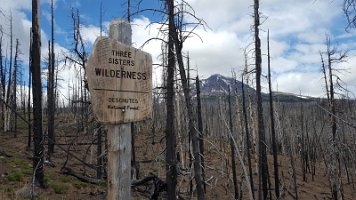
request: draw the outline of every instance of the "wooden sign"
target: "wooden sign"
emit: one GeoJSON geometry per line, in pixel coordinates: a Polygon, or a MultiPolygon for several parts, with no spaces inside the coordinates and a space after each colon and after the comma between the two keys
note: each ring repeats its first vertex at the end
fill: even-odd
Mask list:
{"type": "Polygon", "coordinates": [[[99,37],[95,42],[86,69],[86,73],[91,97],[92,107],[97,118],[101,123],[112,124],[118,124],[144,120],[151,117],[152,107],[152,59],[150,54],[124,44],[114,39],[103,37],[99,37]]]}

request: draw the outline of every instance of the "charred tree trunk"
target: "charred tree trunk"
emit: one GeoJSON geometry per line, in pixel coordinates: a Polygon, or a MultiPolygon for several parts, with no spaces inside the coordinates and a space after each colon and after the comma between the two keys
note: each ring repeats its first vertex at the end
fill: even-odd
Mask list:
{"type": "Polygon", "coordinates": [[[30,88],[31,88],[32,63],[32,45],[33,41],[32,27],[30,30],[30,45],[29,65],[28,90],[28,99],[27,106],[28,118],[28,122],[30,122],[28,125],[28,138],[27,147],[30,148],[31,146],[32,139],[31,122],[31,92],[30,88]]]}
{"type": "Polygon", "coordinates": [[[333,73],[332,66],[333,59],[332,56],[335,52],[331,49],[330,39],[328,37],[327,42],[327,53],[328,63],[329,85],[329,93],[330,91],[329,98],[330,96],[329,103],[329,107],[331,124],[332,134],[332,151],[331,180],[332,200],[337,200],[338,198],[337,169],[336,171],[337,165],[336,163],[338,158],[336,139],[336,133],[337,129],[336,122],[336,112],[335,108],[334,91],[333,73]]]}
{"type": "Polygon", "coordinates": [[[44,176],[43,165],[44,160],[43,159],[44,151],[42,129],[42,95],[41,72],[41,40],[40,17],[40,13],[39,9],[40,5],[40,0],[32,0],[32,26],[33,34],[32,57],[32,61],[33,93],[33,104],[34,120],[33,126],[34,138],[34,153],[33,166],[35,177],[35,183],[41,186],[44,186],[44,182],[43,180],[44,176]]]}
{"type": "MultiPolygon", "coordinates": [[[[245,93],[244,82],[244,76],[242,76],[242,104],[244,120],[244,126],[246,137],[247,158],[248,164],[249,173],[250,185],[252,192],[254,191],[253,176],[251,158],[251,142],[249,130],[248,125],[248,121],[247,114],[245,93]]],[[[253,196],[254,198],[254,194],[253,192],[253,196]]],[[[246,61],[247,63],[247,58],[246,61]]]]}
{"type": "Polygon", "coordinates": [[[174,51],[174,45],[173,34],[175,33],[174,18],[174,0],[167,0],[167,8],[169,25],[168,46],[168,59],[167,72],[166,95],[166,110],[167,114],[166,123],[166,171],[167,193],[167,198],[171,200],[176,200],[177,171],[176,150],[176,133],[174,119],[175,115],[174,100],[174,79],[175,63],[176,63],[174,51]]]}
{"type": "Polygon", "coordinates": [[[237,182],[236,167],[235,154],[234,141],[233,136],[234,138],[233,129],[232,114],[231,97],[231,86],[229,89],[228,104],[229,102],[229,127],[231,134],[230,138],[229,139],[230,143],[231,157],[231,163],[233,179],[234,191],[234,195],[236,200],[239,199],[238,187],[237,182]]]}
{"type": "MultiPolygon", "coordinates": [[[[12,68],[13,46],[13,27],[12,16],[11,14],[10,21],[10,56],[8,76],[8,82],[6,94],[6,100],[4,101],[10,105],[12,105],[12,101],[13,99],[11,95],[14,95],[10,92],[12,92],[11,87],[13,75],[12,74],[12,68]]],[[[12,130],[11,122],[12,112],[10,108],[6,107],[5,108],[5,112],[4,127],[4,131],[7,132],[12,130]]]]}
{"type": "Polygon", "coordinates": [[[137,134],[137,130],[136,123],[132,122],[131,125],[131,138],[132,136],[131,143],[132,154],[131,163],[132,171],[131,176],[132,176],[131,178],[139,179],[139,170],[138,163],[136,161],[135,140],[136,142],[135,137],[137,134]]]}
{"type": "Polygon", "coordinates": [[[272,92],[271,79],[270,60],[270,53],[269,34],[269,30],[268,33],[268,42],[267,40],[268,48],[268,74],[269,94],[270,114],[271,129],[272,141],[273,158],[274,168],[274,178],[275,190],[275,194],[277,198],[278,199],[280,195],[279,186],[279,179],[278,164],[277,147],[276,140],[277,142],[276,136],[275,125],[274,112],[273,101],[272,92]]]}
{"type": "Polygon", "coordinates": [[[17,38],[16,43],[15,51],[14,66],[13,76],[12,91],[12,101],[11,99],[12,113],[11,111],[12,115],[13,121],[12,120],[13,126],[10,127],[12,127],[15,134],[14,135],[16,138],[17,134],[16,135],[17,127],[17,116],[15,113],[17,109],[17,94],[16,96],[17,90],[17,73],[18,63],[19,45],[19,41],[17,38]]]}
{"type": "Polygon", "coordinates": [[[259,186],[259,199],[266,199],[268,195],[268,186],[267,182],[268,180],[267,173],[267,163],[265,134],[263,115],[262,99],[261,92],[261,75],[262,67],[261,42],[259,36],[260,17],[259,16],[259,0],[254,0],[254,30],[255,48],[256,82],[256,92],[257,114],[257,118],[258,140],[258,150],[259,186]]]}
{"type": "Polygon", "coordinates": [[[199,145],[199,134],[196,128],[196,121],[194,117],[192,102],[190,94],[190,89],[188,86],[188,82],[186,74],[184,65],[182,52],[183,46],[183,40],[179,39],[178,30],[174,20],[174,0],[168,0],[169,4],[169,32],[170,30],[169,38],[173,38],[174,46],[176,51],[176,55],[178,63],[181,80],[185,101],[187,111],[188,119],[188,128],[191,135],[194,160],[194,176],[196,183],[197,194],[198,200],[204,200],[205,196],[203,188],[203,183],[202,172],[201,159],[199,145]]]}
{"type": "Polygon", "coordinates": [[[196,124],[193,112],[193,108],[191,100],[190,91],[184,66],[182,52],[182,44],[179,40],[175,25],[173,23],[174,31],[173,35],[177,58],[183,89],[188,116],[188,128],[191,135],[194,160],[194,176],[196,183],[197,192],[198,200],[202,200],[205,199],[205,196],[203,188],[202,169],[201,165],[201,161],[199,145],[199,134],[196,129],[195,124],[196,124]]]}
{"type": "Polygon", "coordinates": [[[202,117],[201,107],[200,88],[200,83],[198,75],[196,78],[197,102],[197,113],[198,121],[199,139],[199,146],[201,158],[202,173],[202,177],[204,184],[204,192],[206,192],[205,173],[204,153],[204,137],[202,117]]]}
{"type": "Polygon", "coordinates": [[[102,132],[103,132],[101,127],[100,127],[97,133],[97,143],[98,141],[97,148],[97,179],[101,179],[103,176],[103,163],[102,146],[102,132]]]}
{"type": "Polygon", "coordinates": [[[47,113],[48,121],[48,139],[49,137],[48,144],[48,150],[49,160],[54,151],[55,138],[54,127],[55,104],[54,95],[54,67],[55,63],[54,44],[54,9],[53,0],[51,0],[51,44],[49,53],[49,57],[48,78],[48,90],[47,94],[48,98],[47,105],[48,115],[47,113]]]}
{"type": "MultiPolygon", "coordinates": [[[[1,25],[0,28],[0,61],[0,71],[1,89],[1,96],[4,101],[5,99],[5,71],[3,63],[2,45],[3,37],[3,31],[1,25]]],[[[5,110],[5,106],[4,103],[1,102],[1,119],[2,117],[3,127],[4,125],[4,119],[5,115],[4,114],[5,110]]]]}

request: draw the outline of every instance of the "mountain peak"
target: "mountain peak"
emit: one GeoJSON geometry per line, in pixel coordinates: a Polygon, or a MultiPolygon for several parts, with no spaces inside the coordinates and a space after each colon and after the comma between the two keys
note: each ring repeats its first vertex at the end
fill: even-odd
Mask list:
{"type": "MultiPolygon", "coordinates": [[[[214,74],[212,75],[206,79],[202,79],[200,83],[201,89],[201,95],[204,96],[219,96],[228,95],[229,91],[229,86],[234,87],[234,90],[239,94],[243,93],[242,92],[242,86],[244,86],[244,90],[249,92],[253,94],[255,94],[255,90],[249,86],[241,82],[230,77],[228,77],[218,74],[214,74]]],[[[310,101],[313,99],[305,99],[301,98],[297,95],[287,93],[279,92],[273,92],[273,94],[274,98],[281,102],[293,102],[310,101]]],[[[262,93],[262,97],[263,101],[269,101],[269,97],[266,93],[262,93]]]]}
{"type": "MultiPolygon", "coordinates": [[[[242,91],[242,84],[241,82],[230,77],[228,77],[218,74],[214,74],[212,75],[206,79],[202,79],[201,82],[201,94],[204,95],[227,95],[229,92],[229,87],[235,85],[237,86],[237,91],[238,93],[242,91]]],[[[245,86],[246,89],[253,89],[246,85],[245,86]]]]}

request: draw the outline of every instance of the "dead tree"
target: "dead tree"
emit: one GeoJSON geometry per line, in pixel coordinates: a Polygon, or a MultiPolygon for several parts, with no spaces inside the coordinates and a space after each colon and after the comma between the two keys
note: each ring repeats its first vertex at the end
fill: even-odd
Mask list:
{"type": "MultiPolygon", "coordinates": [[[[245,88],[244,79],[244,72],[242,75],[241,81],[242,79],[242,106],[244,121],[244,127],[246,138],[246,150],[248,165],[249,172],[250,186],[252,191],[254,191],[253,176],[251,158],[251,144],[250,133],[248,125],[247,111],[246,106],[245,88]]],[[[245,57],[246,67],[247,65],[247,58],[245,57]]],[[[254,193],[252,193],[252,194],[254,198],[254,193]]]]}
{"type": "MultiPolygon", "coordinates": [[[[1,92],[1,96],[4,101],[5,97],[5,71],[3,63],[2,43],[3,41],[3,33],[2,26],[0,26],[0,74],[1,92]]],[[[4,123],[4,116],[5,106],[2,102],[1,105],[1,118],[4,123]]]]}
{"type": "Polygon", "coordinates": [[[204,134],[202,116],[202,110],[200,92],[200,83],[198,75],[196,78],[196,83],[197,101],[197,113],[198,121],[199,139],[199,145],[201,157],[202,175],[203,180],[204,184],[204,192],[206,192],[205,173],[204,153],[204,134]]]}
{"type": "Polygon", "coordinates": [[[78,122],[78,131],[87,131],[88,125],[89,116],[88,109],[89,105],[87,92],[88,88],[84,69],[86,68],[87,56],[85,45],[80,29],[80,23],[79,10],[72,9],[71,15],[73,23],[73,40],[74,46],[72,50],[72,57],[66,57],[66,60],[68,60],[75,65],[79,65],[79,87],[79,91],[77,95],[77,100],[73,99],[71,103],[80,106],[75,106],[80,108],[80,119],[78,122]]]}
{"type": "MultiPolygon", "coordinates": [[[[12,72],[13,48],[13,27],[12,14],[10,17],[10,54],[8,78],[8,82],[6,94],[6,98],[5,100],[8,104],[12,105],[11,99],[12,101],[13,99],[11,95],[14,95],[10,92],[14,91],[11,89],[12,79],[13,77],[12,72]]],[[[12,112],[10,108],[6,107],[5,110],[4,126],[4,130],[5,132],[10,131],[12,131],[12,124],[11,122],[12,112]]]]}
{"type": "Polygon", "coordinates": [[[270,51],[269,34],[269,30],[268,32],[267,44],[268,46],[268,74],[269,92],[269,96],[270,112],[271,132],[272,140],[273,160],[274,166],[275,192],[276,198],[278,199],[280,195],[279,188],[279,181],[278,162],[276,138],[275,124],[274,113],[273,102],[271,80],[271,71],[270,66],[271,68],[270,59],[270,51]]]}
{"type": "Polygon", "coordinates": [[[344,0],[343,6],[343,10],[348,22],[348,24],[347,29],[354,28],[356,27],[356,0],[344,0]]]}
{"type": "Polygon", "coordinates": [[[33,95],[33,111],[34,115],[33,122],[34,144],[34,153],[33,166],[35,178],[35,182],[37,185],[44,186],[44,180],[43,159],[44,151],[42,129],[42,95],[41,72],[41,40],[40,17],[40,10],[39,12],[40,4],[40,0],[32,0],[32,26],[33,34],[32,57],[32,73],[33,81],[32,79],[33,87],[32,91],[33,95]]]}
{"type": "Polygon", "coordinates": [[[27,103],[28,121],[28,137],[27,148],[30,148],[31,146],[32,139],[31,122],[31,89],[32,71],[32,49],[33,37],[32,28],[30,28],[30,40],[29,51],[30,49],[29,58],[29,62],[28,87],[28,99],[27,103]]]}
{"type": "Polygon", "coordinates": [[[233,129],[232,111],[231,100],[232,96],[231,95],[231,87],[229,87],[228,103],[229,105],[229,127],[231,134],[229,141],[230,142],[231,158],[231,163],[233,179],[234,193],[235,200],[238,199],[239,199],[238,187],[237,182],[236,165],[235,156],[236,153],[235,152],[234,141],[233,136],[234,138],[233,129]]]}
{"type": "Polygon", "coordinates": [[[337,117],[335,101],[336,87],[339,86],[340,88],[340,78],[335,74],[336,68],[334,65],[345,61],[347,57],[347,52],[339,51],[336,47],[332,47],[330,39],[327,35],[326,40],[326,63],[321,55],[323,71],[325,82],[329,85],[325,85],[327,93],[329,91],[328,98],[328,109],[330,121],[332,135],[331,136],[331,160],[328,168],[329,168],[330,185],[331,189],[332,197],[333,200],[338,200],[338,194],[340,191],[341,185],[340,187],[339,179],[338,170],[340,170],[337,163],[339,160],[339,154],[337,132],[337,126],[336,117],[337,117]]]}
{"type": "Polygon", "coordinates": [[[12,127],[15,134],[14,135],[16,138],[17,124],[17,116],[14,112],[16,112],[17,108],[17,77],[19,60],[19,40],[17,39],[16,38],[15,56],[14,60],[14,64],[13,78],[12,89],[12,93],[11,98],[12,96],[11,104],[13,112],[10,113],[12,113],[12,124],[14,124],[10,127],[12,127]]]}
{"type": "Polygon", "coordinates": [[[267,163],[265,133],[263,115],[262,99],[261,90],[261,75],[262,67],[261,42],[259,36],[260,17],[259,14],[259,0],[254,0],[254,24],[255,54],[256,88],[256,92],[257,114],[257,118],[258,140],[258,158],[259,174],[258,172],[259,178],[259,188],[258,193],[259,199],[266,199],[268,195],[268,187],[267,180],[268,182],[267,167],[267,163]]]}
{"type": "MultiPolygon", "coordinates": [[[[196,120],[194,117],[193,110],[192,101],[190,93],[190,89],[188,85],[188,81],[184,65],[182,52],[184,40],[189,36],[184,35],[183,24],[183,13],[185,13],[183,10],[179,13],[177,25],[175,22],[174,2],[173,0],[168,0],[170,6],[168,14],[169,20],[169,26],[171,31],[168,38],[172,37],[173,39],[177,61],[179,69],[181,79],[181,83],[183,87],[183,92],[187,111],[188,119],[188,126],[189,132],[192,137],[192,142],[194,161],[194,176],[196,183],[197,194],[198,200],[202,200],[205,199],[205,196],[203,188],[203,181],[202,174],[201,159],[199,145],[199,134],[196,127],[196,120]]],[[[201,21],[199,21],[199,25],[201,25],[201,21]]]]}
{"type": "Polygon", "coordinates": [[[167,71],[166,94],[166,107],[167,111],[166,124],[166,177],[168,199],[175,200],[176,198],[177,172],[176,149],[176,140],[175,119],[174,96],[174,75],[176,60],[175,61],[174,44],[174,38],[173,36],[176,32],[174,24],[174,0],[167,0],[166,2],[168,17],[168,25],[169,29],[168,38],[168,58],[167,71]]]}
{"type": "Polygon", "coordinates": [[[48,121],[48,139],[49,137],[48,144],[48,150],[49,160],[54,151],[55,136],[54,129],[54,119],[55,111],[54,80],[55,63],[54,44],[54,9],[53,0],[51,0],[51,38],[49,56],[48,74],[47,95],[47,105],[48,115],[47,113],[48,121]]]}

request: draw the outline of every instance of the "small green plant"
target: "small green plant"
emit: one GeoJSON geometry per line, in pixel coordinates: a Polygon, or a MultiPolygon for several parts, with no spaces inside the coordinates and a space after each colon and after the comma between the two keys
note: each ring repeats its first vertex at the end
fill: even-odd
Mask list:
{"type": "Polygon", "coordinates": [[[29,167],[29,163],[26,161],[22,159],[18,158],[13,158],[11,162],[15,165],[21,168],[27,168],[29,167]]]}
{"type": "Polygon", "coordinates": [[[11,181],[21,181],[23,178],[23,174],[19,171],[12,171],[12,173],[11,171],[7,177],[8,180],[11,181]]]}
{"type": "Polygon", "coordinates": [[[49,184],[49,187],[53,189],[55,193],[60,194],[62,194],[66,193],[69,188],[69,186],[67,184],[59,182],[55,183],[57,182],[53,182],[49,184]]]}
{"type": "Polygon", "coordinates": [[[87,183],[83,182],[79,180],[75,180],[73,183],[74,187],[78,188],[79,189],[88,187],[90,185],[87,183]]]}
{"type": "Polygon", "coordinates": [[[70,182],[72,179],[72,177],[66,175],[62,175],[58,177],[59,180],[63,182],[70,182]]]}

